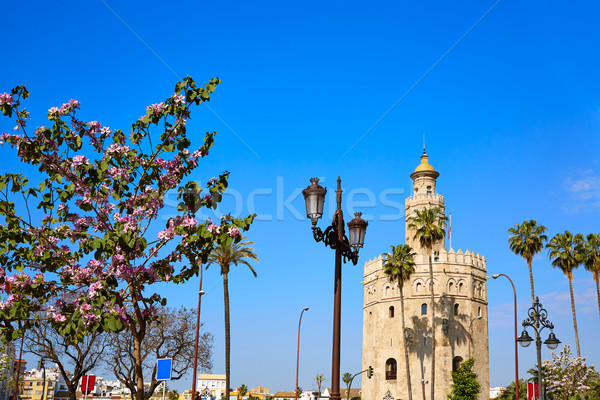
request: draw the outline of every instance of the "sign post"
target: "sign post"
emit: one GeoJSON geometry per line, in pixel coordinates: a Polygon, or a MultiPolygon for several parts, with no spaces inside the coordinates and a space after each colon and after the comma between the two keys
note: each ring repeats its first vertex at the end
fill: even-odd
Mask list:
{"type": "Polygon", "coordinates": [[[156,379],[159,381],[163,381],[163,393],[162,400],[165,400],[166,386],[166,381],[171,380],[172,374],[172,358],[166,358],[157,360],[156,379]]]}

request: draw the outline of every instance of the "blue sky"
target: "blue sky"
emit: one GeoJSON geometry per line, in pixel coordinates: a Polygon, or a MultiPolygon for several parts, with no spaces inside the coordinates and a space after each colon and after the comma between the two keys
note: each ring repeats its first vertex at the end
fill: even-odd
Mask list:
{"type": "MultiPolygon", "coordinates": [[[[505,272],[517,282],[520,320],[524,319],[529,291],[526,263],[507,249],[507,228],[530,217],[547,226],[551,235],[564,231],[598,234],[600,222],[599,56],[597,20],[600,8],[593,0],[566,5],[559,1],[363,2],[120,2],[105,0],[85,2],[14,2],[4,4],[1,19],[4,35],[0,73],[0,92],[25,83],[32,94],[27,104],[36,124],[43,124],[48,109],[74,98],[82,102],[81,117],[127,131],[146,106],[170,95],[178,78],[191,74],[199,83],[218,75],[222,80],[208,107],[196,110],[190,127],[197,130],[197,144],[207,130],[219,131],[211,154],[202,164],[194,178],[203,182],[225,169],[231,170],[231,195],[225,198],[223,209],[244,214],[255,210],[260,217],[249,233],[261,258],[255,280],[247,269],[234,270],[230,275],[232,327],[232,385],[265,386],[274,391],[294,388],[298,315],[305,305],[311,308],[303,317],[299,386],[312,389],[316,373],[330,374],[333,252],[312,239],[309,222],[302,217],[303,201],[299,191],[309,184],[309,177],[321,176],[332,197],[336,176],[342,176],[346,205],[369,215],[369,228],[358,266],[346,265],[343,272],[342,371],[358,372],[361,367],[362,317],[362,264],[404,240],[403,201],[410,191],[410,174],[419,162],[424,131],[431,164],[439,171],[438,192],[444,196],[452,217],[453,247],[486,255],[489,274],[505,272]]],[[[506,385],[513,379],[512,336],[512,296],[508,282],[492,281],[488,283],[491,386],[506,385]]],[[[567,279],[551,266],[544,252],[533,261],[536,287],[562,342],[574,344],[567,279]]],[[[575,292],[582,352],[595,365],[600,359],[600,350],[593,344],[600,323],[594,285],[589,272],[575,271],[575,292]]],[[[215,336],[213,373],[224,373],[222,286],[216,268],[205,272],[202,320],[215,336]]],[[[162,288],[171,305],[195,306],[196,279],[186,286],[162,288]]],[[[521,375],[534,364],[534,349],[520,350],[521,375]]],[[[2,147],[1,170],[14,168],[10,149],[2,147]]],[[[13,129],[3,118],[0,131],[13,129]]]]}

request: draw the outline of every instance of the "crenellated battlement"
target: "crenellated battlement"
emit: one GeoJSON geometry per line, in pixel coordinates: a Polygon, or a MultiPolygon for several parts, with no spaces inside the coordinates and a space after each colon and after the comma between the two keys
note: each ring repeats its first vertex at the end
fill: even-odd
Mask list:
{"type": "Polygon", "coordinates": [[[372,274],[382,270],[383,262],[383,255],[379,255],[378,257],[371,259],[366,262],[365,261],[364,270],[364,276],[366,277],[372,274]]]}
{"type": "Polygon", "coordinates": [[[446,263],[456,265],[463,265],[480,269],[487,270],[485,256],[481,255],[478,253],[476,254],[467,249],[464,254],[460,248],[456,253],[451,247],[448,252],[444,247],[439,253],[438,260],[435,262],[446,263]]]}
{"type": "MultiPolygon", "coordinates": [[[[474,253],[467,249],[464,254],[460,248],[457,253],[451,248],[449,252],[443,247],[438,254],[434,254],[433,261],[433,265],[446,265],[447,267],[457,271],[463,270],[469,270],[473,268],[478,269],[484,272],[487,271],[487,266],[485,256],[474,253]]],[[[364,278],[372,274],[380,272],[383,267],[383,254],[364,263],[364,278]]],[[[418,253],[414,255],[414,260],[417,265],[424,265],[428,264],[428,259],[426,253],[418,253]]]]}

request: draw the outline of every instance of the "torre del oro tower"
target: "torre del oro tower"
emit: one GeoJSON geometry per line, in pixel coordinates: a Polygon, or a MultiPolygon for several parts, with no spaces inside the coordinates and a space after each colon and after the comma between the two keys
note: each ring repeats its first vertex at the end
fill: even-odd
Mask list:
{"type": "MultiPolygon", "coordinates": [[[[438,207],[445,213],[445,198],[436,192],[436,185],[439,174],[430,163],[424,150],[420,163],[410,176],[412,180],[412,196],[405,199],[405,243],[411,246],[415,254],[415,271],[403,285],[406,338],[413,400],[446,400],[453,381],[450,373],[471,356],[475,359],[474,368],[481,386],[480,399],[489,399],[488,316],[487,312],[486,261],[484,256],[469,250],[447,248],[445,238],[434,244],[432,255],[435,307],[431,310],[430,276],[427,252],[414,237],[414,231],[408,228],[408,220],[417,210],[438,207]],[[431,398],[432,340],[435,340],[435,399],[431,398]],[[431,329],[431,318],[436,320],[434,333],[431,329]]],[[[400,294],[397,282],[392,284],[383,271],[384,256],[379,256],[364,264],[364,296],[362,369],[373,368],[373,378],[362,377],[362,398],[372,400],[405,400],[409,399],[402,328],[400,294]]]]}

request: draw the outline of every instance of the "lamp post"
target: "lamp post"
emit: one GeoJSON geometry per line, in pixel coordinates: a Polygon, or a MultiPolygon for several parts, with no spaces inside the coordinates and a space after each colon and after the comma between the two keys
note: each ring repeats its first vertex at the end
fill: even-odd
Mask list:
{"type": "Polygon", "coordinates": [[[529,326],[533,328],[535,332],[535,336],[537,357],[538,381],[538,399],[545,399],[542,381],[541,348],[542,343],[540,335],[542,330],[548,327],[551,331],[547,340],[544,341],[548,348],[552,350],[556,349],[559,343],[561,343],[556,337],[552,331],[554,326],[547,318],[547,312],[539,301],[539,297],[536,297],[534,304],[528,311],[528,316],[522,323],[524,329],[521,335],[516,341],[524,347],[528,347],[533,340],[528,334],[526,327],[529,326]]]}
{"type": "Polygon", "coordinates": [[[480,315],[476,317],[471,319],[469,327],[468,338],[469,336],[468,353],[468,357],[471,358],[471,344],[472,338],[471,334],[472,330],[472,325],[475,320],[482,319],[482,315],[481,317],[480,315]]]}
{"type": "Polygon", "coordinates": [[[309,308],[305,307],[302,311],[300,315],[298,329],[298,337],[297,356],[296,377],[295,395],[295,399],[299,398],[298,397],[298,378],[299,362],[299,358],[300,338],[300,331],[302,316],[304,312],[309,310],[309,308]]]}
{"type": "Polygon", "coordinates": [[[192,396],[191,400],[196,400],[196,389],[197,367],[198,351],[199,335],[200,317],[201,301],[202,295],[206,294],[202,289],[202,283],[203,273],[202,262],[200,262],[199,269],[199,281],[198,304],[197,315],[196,332],[194,354],[193,379],[192,386],[192,396]]]}
{"type": "Polygon", "coordinates": [[[503,276],[507,278],[511,284],[513,289],[514,297],[514,324],[515,346],[515,385],[516,395],[515,399],[519,400],[519,389],[518,366],[518,353],[517,340],[518,336],[517,323],[517,299],[516,290],[513,282],[510,277],[504,274],[495,274],[491,277],[496,280],[498,277],[503,276]]]}
{"type": "Polygon", "coordinates": [[[323,207],[326,190],[318,184],[319,178],[311,178],[311,183],[303,192],[306,205],[307,217],[311,219],[313,236],[317,243],[321,241],[327,246],[335,250],[334,299],[332,365],[331,385],[332,389],[330,396],[330,400],[340,400],[339,380],[340,376],[340,346],[341,302],[341,273],[342,257],[344,262],[350,259],[355,266],[358,261],[358,251],[363,246],[366,230],[368,223],[361,218],[361,213],[355,213],[355,218],[348,223],[349,240],[345,233],[343,214],[341,207],[342,192],[341,187],[341,180],[338,176],[336,195],[337,205],[332,224],[323,231],[316,226],[317,220],[323,216],[323,207]]]}

